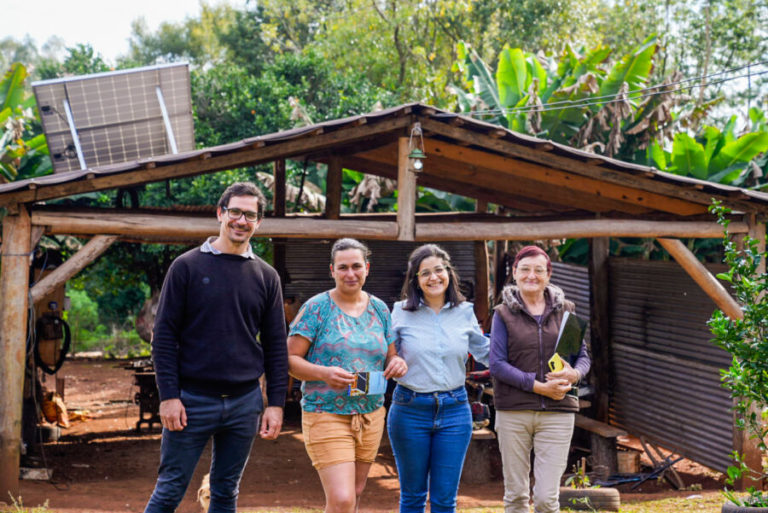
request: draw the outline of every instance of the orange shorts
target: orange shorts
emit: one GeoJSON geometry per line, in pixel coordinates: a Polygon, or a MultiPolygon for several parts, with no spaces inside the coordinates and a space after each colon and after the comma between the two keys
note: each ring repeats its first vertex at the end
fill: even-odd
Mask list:
{"type": "Polygon", "coordinates": [[[302,431],[306,450],[315,468],[320,469],[341,463],[358,461],[372,463],[377,455],[385,424],[385,408],[381,407],[373,412],[365,414],[342,415],[324,412],[302,412],[302,431]]]}

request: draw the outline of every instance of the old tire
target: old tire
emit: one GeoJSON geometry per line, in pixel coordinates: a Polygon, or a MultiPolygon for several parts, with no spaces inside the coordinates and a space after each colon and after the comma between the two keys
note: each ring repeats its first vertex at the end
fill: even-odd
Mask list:
{"type": "Polygon", "coordinates": [[[739,506],[734,504],[730,502],[725,502],[721,508],[722,513],[768,513],[768,507],[761,507],[739,506]]]}
{"type": "Polygon", "coordinates": [[[577,489],[566,487],[560,487],[559,503],[561,508],[568,508],[578,510],[595,510],[618,511],[620,504],[620,495],[617,489],[611,488],[593,488],[577,489]]]}

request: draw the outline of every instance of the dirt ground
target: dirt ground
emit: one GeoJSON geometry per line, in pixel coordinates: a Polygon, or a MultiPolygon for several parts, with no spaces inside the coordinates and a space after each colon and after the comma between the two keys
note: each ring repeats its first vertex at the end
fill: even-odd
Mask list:
{"type": "MultiPolygon", "coordinates": [[[[60,440],[43,445],[42,455],[45,465],[54,471],[52,481],[21,481],[21,496],[25,506],[36,506],[48,501],[50,510],[65,513],[142,511],[154,485],[159,458],[160,434],[158,429],[140,434],[134,432],[139,410],[132,400],[136,392],[131,371],[118,367],[114,362],[97,360],[69,360],[57,374],[66,379],[65,400],[68,410],[88,410],[92,420],[73,422],[70,428],[64,429],[60,440]]],[[[241,485],[239,509],[290,510],[295,507],[322,510],[324,502],[321,484],[304,450],[298,413],[288,408],[285,428],[276,441],[256,440],[241,485]]],[[[620,488],[622,502],[670,497],[686,497],[703,491],[721,489],[720,475],[685,459],[675,466],[687,486],[696,485],[684,491],[674,491],[668,483],[651,481],[630,493],[628,484],[620,488]]],[[[388,512],[397,510],[398,486],[394,460],[386,436],[364,492],[361,511],[388,512]]],[[[459,508],[496,507],[501,505],[503,486],[499,478],[480,484],[461,484],[459,500],[459,508]]],[[[206,450],[188,491],[178,511],[182,513],[198,513],[202,511],[196,501],[196,490],[210,462],[210,452],[206,450]]],[[[54,389],[54,381],[49,377],[46,387],[54,389]]]]}

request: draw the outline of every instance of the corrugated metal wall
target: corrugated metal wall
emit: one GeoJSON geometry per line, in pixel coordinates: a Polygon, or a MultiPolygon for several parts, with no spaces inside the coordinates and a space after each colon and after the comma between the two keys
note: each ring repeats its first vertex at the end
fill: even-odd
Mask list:
{"type": "MultiPolygon", "coordinates": [[[[678,264],[670,262],[612,258],[609,262],[612,353],[614,364],[615,387],[611,408],[611,421],[636,435],[643,435],[694,460],[722,472],[731,463],[728,456],[732,449],[733,421],[729,393],[720,386],[719,369],[729,366],[730,359],[727,353],[713,345],[706,322],[715,308],[713,303],[678,264]]],[[[722,272],[723,266],[708,266],[712,272],[722,272]]]]}
{"type": "Polygon", "coordinates": [[[564,290],[566,298],[574,302],[576,307],[576,314],[585,319],[590,319],[590,285],[589,272],[587,267],[563,263],[553,262],[553,266],[551,282],[564,290]]]}
{"type": "MultiPolygon", "coordinates": [[[[288,277],[284,286],[284,297],[294,297],[301,303],[318,293],[333,288],[334,284],[329,272],[330,252],[333,241],[326,240],[290,239],[284,242],[286,249],[286,269],[288,277]]],[[[363,289],[383,300],[390,306],[399,298],[406,270],[408,257],[412,250],[422,244],[415,242],[383,241],[365,241],[371,251],[371,269],[363,289]]],[[[473,248],[473,242],[442,242],[438,244],[450,254],[453,264],[460,276],[462,291],[471,302],[474,298],[475,268],[473,248]]]]}

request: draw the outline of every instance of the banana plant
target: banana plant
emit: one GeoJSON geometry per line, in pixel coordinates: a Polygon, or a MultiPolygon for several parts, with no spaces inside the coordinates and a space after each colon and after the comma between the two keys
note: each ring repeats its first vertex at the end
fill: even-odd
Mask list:
{"type": "Polygon", "coordinates": [[[765,122],[765,115],[758,109],[753,108],[750,112],[753,130],[738,137],[735,135],[736,117],[730,119],[722,131],[715,127],[705,126],[695,138],[684,132],[675,134],[671,151],[664,151],[658,143],[654,142],[648,149],[650,158],[659,169],[683,176],[690,176],[705,180],[738,186],[746,185],[751,180],[758,183],[763,176],[766,164],[764,152],[768,151],[768,127],[765,122]]]}
{"type": "Polygon", "coordinates": [[[21,63],[14,63],[0,80],[0,181],[10,181],[52,173],[52,166],[45,137],[39,130],[39,119],[34,96],[23,86],[29,73],[21,63]]]}
{"type": "Polygon", "coordinates": [[[454,68],[464,73],[465,89],[453,87],[462,111],[474,111],[486,120],[517,131],[588,149],[598,146],[610,148],[612,157],[627,137],[617,133],[635,128],[639,131],[657,127],[667,121],[665,117],[637,128],[643,117],[652,113],[658,116],[659,112],[647,107],[649,103],[659,101],[652,97],[644,101],[637,91],[645,86],[651,73],[657,46],[657,36],[651,36],[630,53],[622,57],[610,68],[605,67],[612,50],[602,45],[580,53],[567,44],[559,57],[546,57],[507,47],[502,50],[495,74],[491,73],[487,65],[463,42],[458,47],[459,60],[454,68]],[[614,107],[610,100],[623,91],[627,92],[622,101],[627,105],[614,107]]]}

